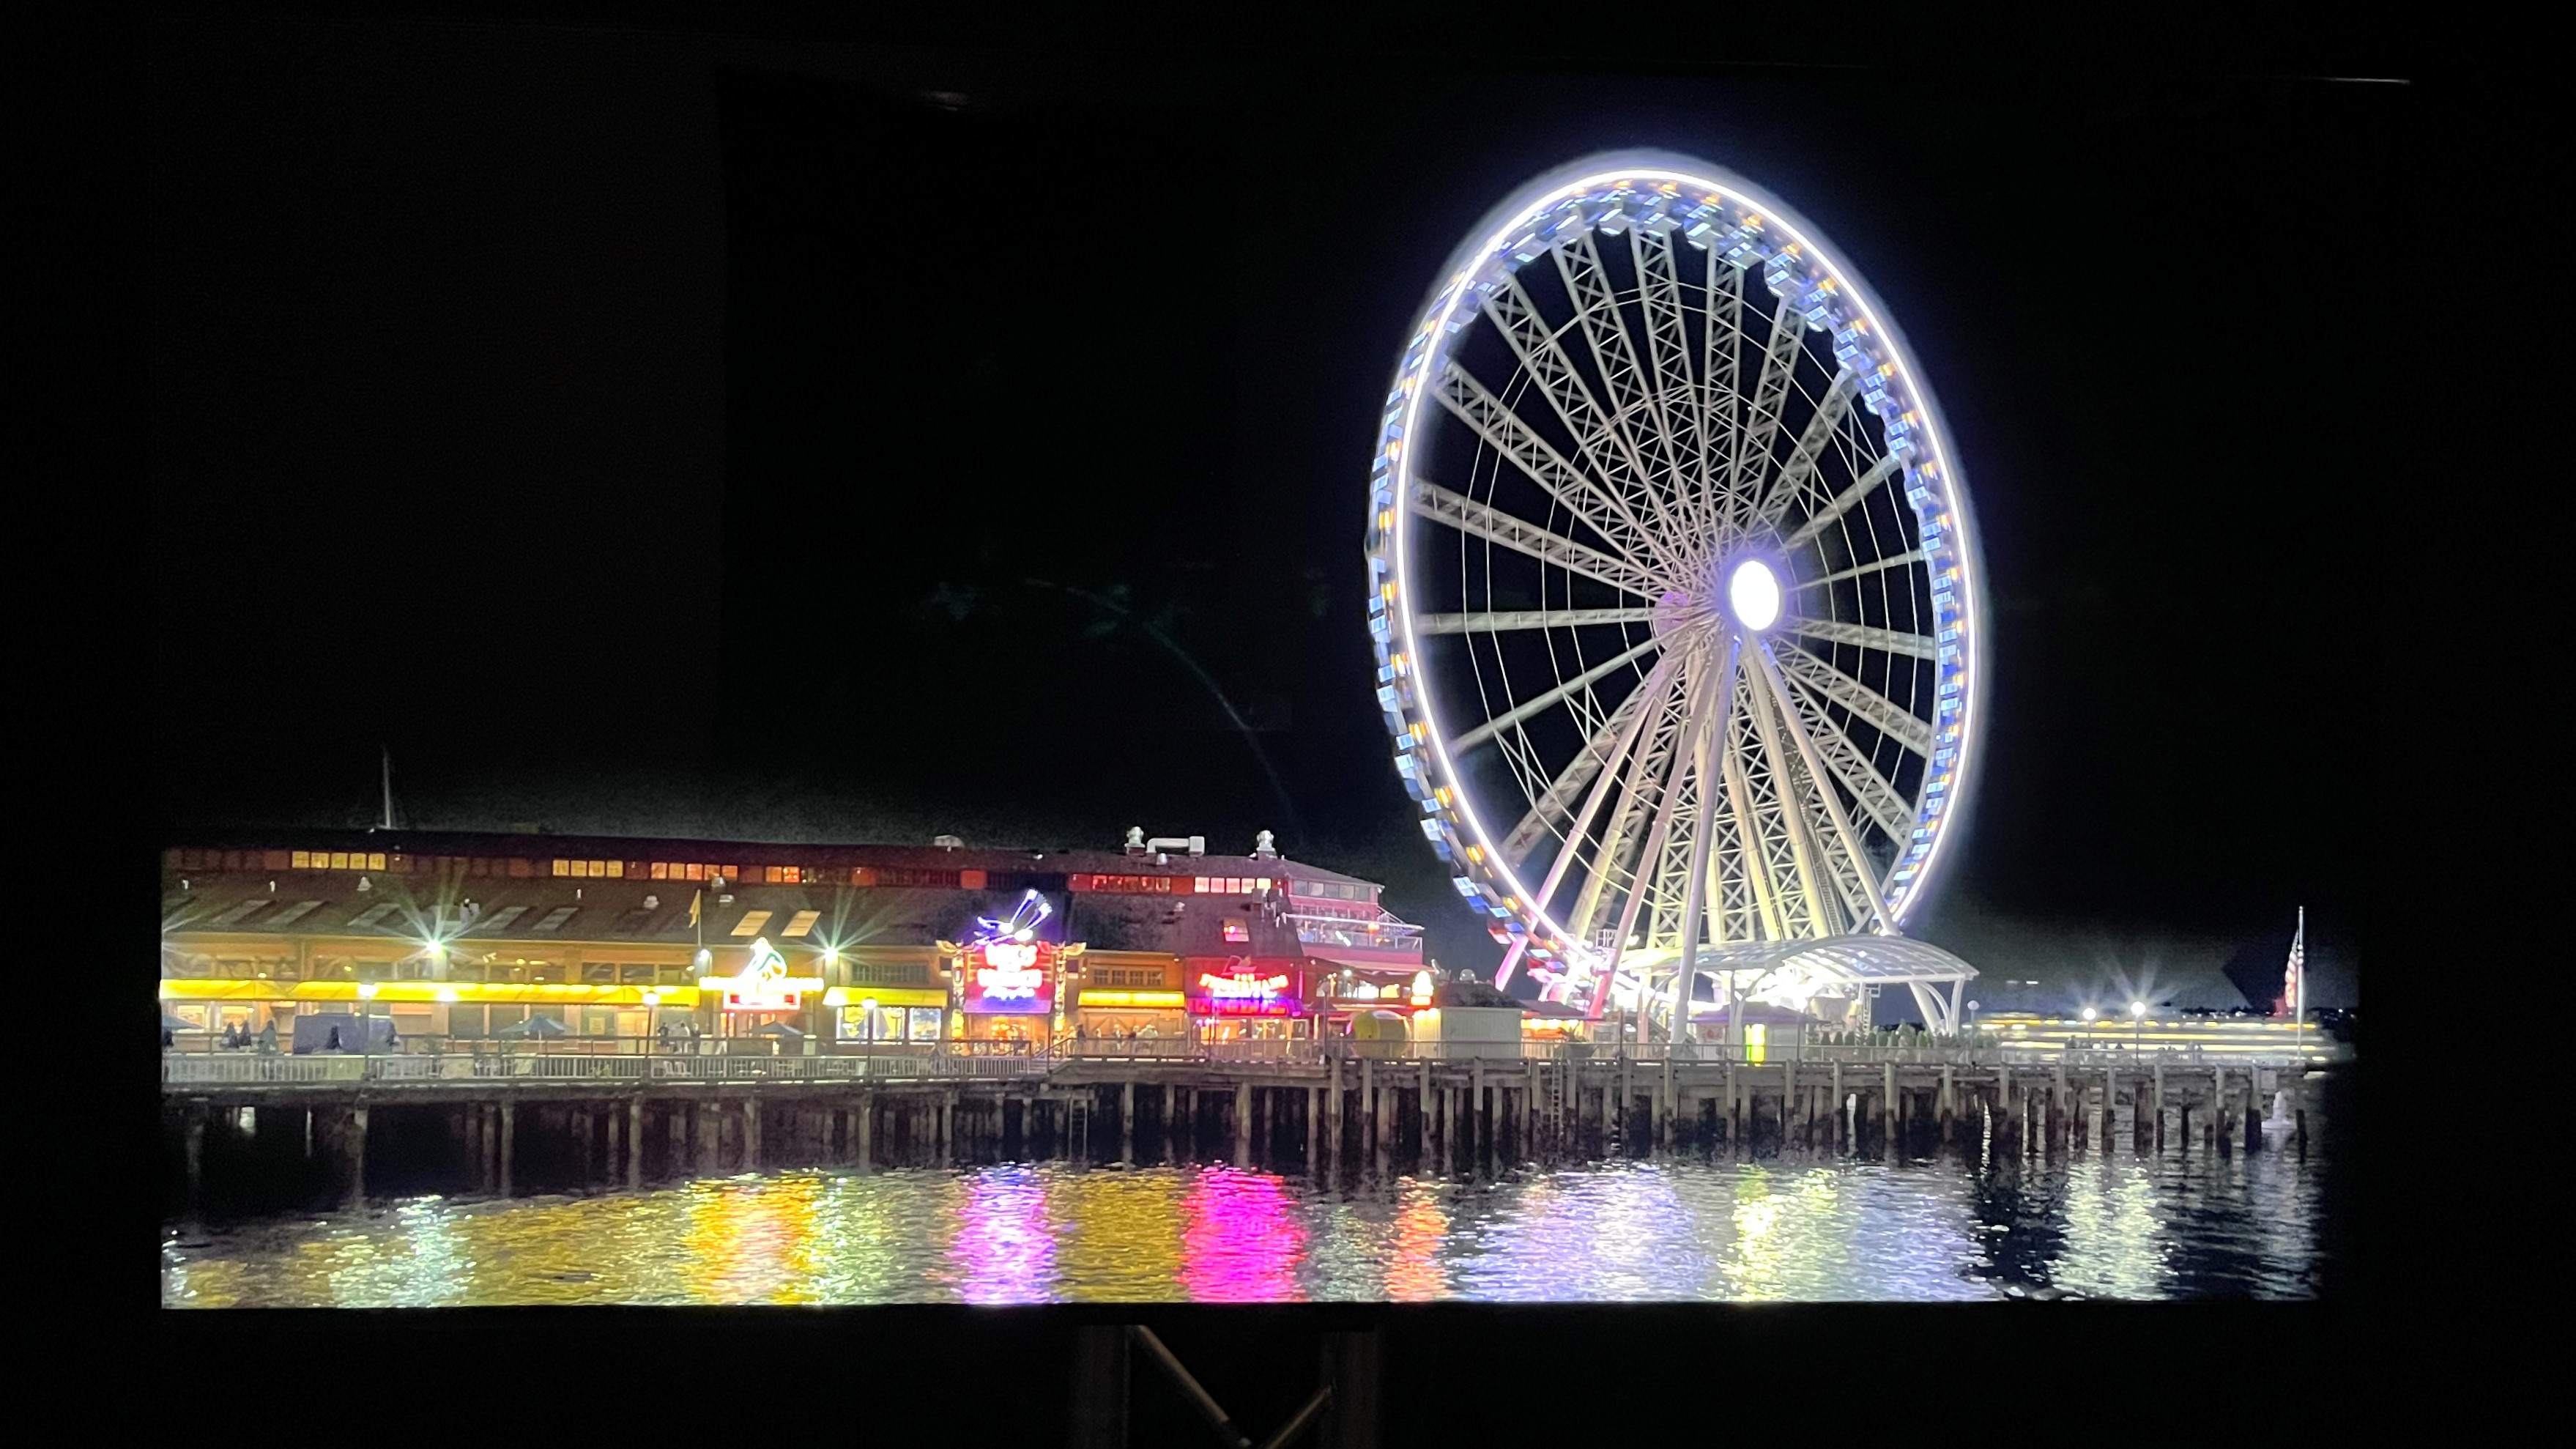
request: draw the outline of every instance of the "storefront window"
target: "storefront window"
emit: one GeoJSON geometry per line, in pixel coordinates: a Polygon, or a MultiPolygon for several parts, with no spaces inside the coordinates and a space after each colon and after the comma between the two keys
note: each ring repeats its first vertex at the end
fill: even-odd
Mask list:
{"type": "Polygon", "coordinates": [[[936,1043],[941,1037],[943,1012],[941,1008],[929,1008],[918,1007],[910,1009],[910,1039],[917,1043],[936,1043]]]}
{"type": "Polygon", "coordinates": [[[455,1005],[448,1008],[447,1035],[454,1038],[476,1039],[485,1036],[486,1007],[455,1005]]]}
{"type": "Polygon", "coordinates": [[[169,1008],[171,1015],[192,1030],[208,1030],[209,1008],[202,1004],[180,1004],[169,1008]]]}

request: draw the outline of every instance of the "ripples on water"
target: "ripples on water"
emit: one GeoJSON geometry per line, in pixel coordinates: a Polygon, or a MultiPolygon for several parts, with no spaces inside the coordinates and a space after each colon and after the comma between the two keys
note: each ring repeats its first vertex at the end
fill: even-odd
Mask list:
{"type": "Polygon", "coordinates": [[[1617,1163],[1476,1180],[1404,1177],[1334,1191],[1302,1179],[1212,1166],[1123,1170],[1043,1165],[949,1171],[801,1172],[700,1181],[638,1194],[486,1201],[426,1198],[164,1242],[166,1306],[457,1306],[569,1304],[1543,1300],[1969,1300],[2022,1295],[2142,1299],[2312,1295],[2319,1166],[2286,1156],[2133,1158],[2116,1154],[1978,1175],[1953,1162],[1617,1163]]]}

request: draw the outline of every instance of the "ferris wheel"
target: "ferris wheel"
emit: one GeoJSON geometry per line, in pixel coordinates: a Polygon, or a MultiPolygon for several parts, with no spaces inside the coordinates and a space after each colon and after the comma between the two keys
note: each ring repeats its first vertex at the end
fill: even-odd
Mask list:
{"type": "Polygon", "coordinates": [[[1507,951],[1498,983],[1528,969],[1550,999],[1678,1017],[1700,980],[1813,993],[1766,942],[1897,946],[1942,856],[1976,754],[1981,603],[1973,528],[1955,457],[1917,363],[1877,299],[1816,229],[1764,192],[1712,166],[1658,152],[1597,157],[1541,178],[1488,216],[1448,261],[1401,357],[1372,465],[1368,554],[1380,703],[1426,835],[1507,951]]]}

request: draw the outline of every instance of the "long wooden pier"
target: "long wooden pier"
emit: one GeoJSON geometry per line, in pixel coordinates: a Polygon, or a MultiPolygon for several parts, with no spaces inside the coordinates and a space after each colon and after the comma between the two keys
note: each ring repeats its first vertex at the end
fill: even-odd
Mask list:
{"type": "Polygon", "coordinates": [[[165,1057],[164,1112],[175,1161],[174,1212],[277,1198],[297,1205],[406,1192],[489,1194],[625,1188],[716,1174],[796,1167],[876,1168],[1054,1160],[1107,1164],[1229,1161],[1236,1166],[1315,1173],[1496,1171],[1518,1165],[1672,1153],[2046,1154],[2111,1148],[2261,1151],[2274,1092],[2288,1092],[2295,1128],[2279,1145],[2304,1148],[2315,1064],[2192,1060],[2179,1053],[2060,1053],[2039,1062],[1992,1050],[1858,1048],[1813,1050],[1792,1061],[1655,1053],[1583,1057],[1361,1056],[1313,1051],[1258,1060],[1158,1057],[749,1057],[556,1055],[516,1057],[165,1057]]]}

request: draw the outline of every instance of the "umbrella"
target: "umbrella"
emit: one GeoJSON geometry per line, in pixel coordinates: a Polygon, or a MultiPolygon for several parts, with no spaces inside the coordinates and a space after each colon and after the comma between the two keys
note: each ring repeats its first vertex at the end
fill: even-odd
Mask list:
{"type": "Polygon", "coordinates": [[[531,1016],[502,1029],[495,1034],[496,1038],[513,1039],[542,1038],[554,1038],[568,1035],[566,1027],[549,1017],[531,1016]]]}
{"type": "Polygon", "coordinates": [[[162,1031],[169,1032],[193,1031],[199,1029],[192,1024],[165,1013],[162,1018],[162,1031]]]}
{"type": "Polygon", "coordinates": [[[750,1034],[768,1036],[791,1040],[801,1039],[805,1034],[794,1026],[784,1023],[770,1023],[754,1029],[750,1034]]]}

